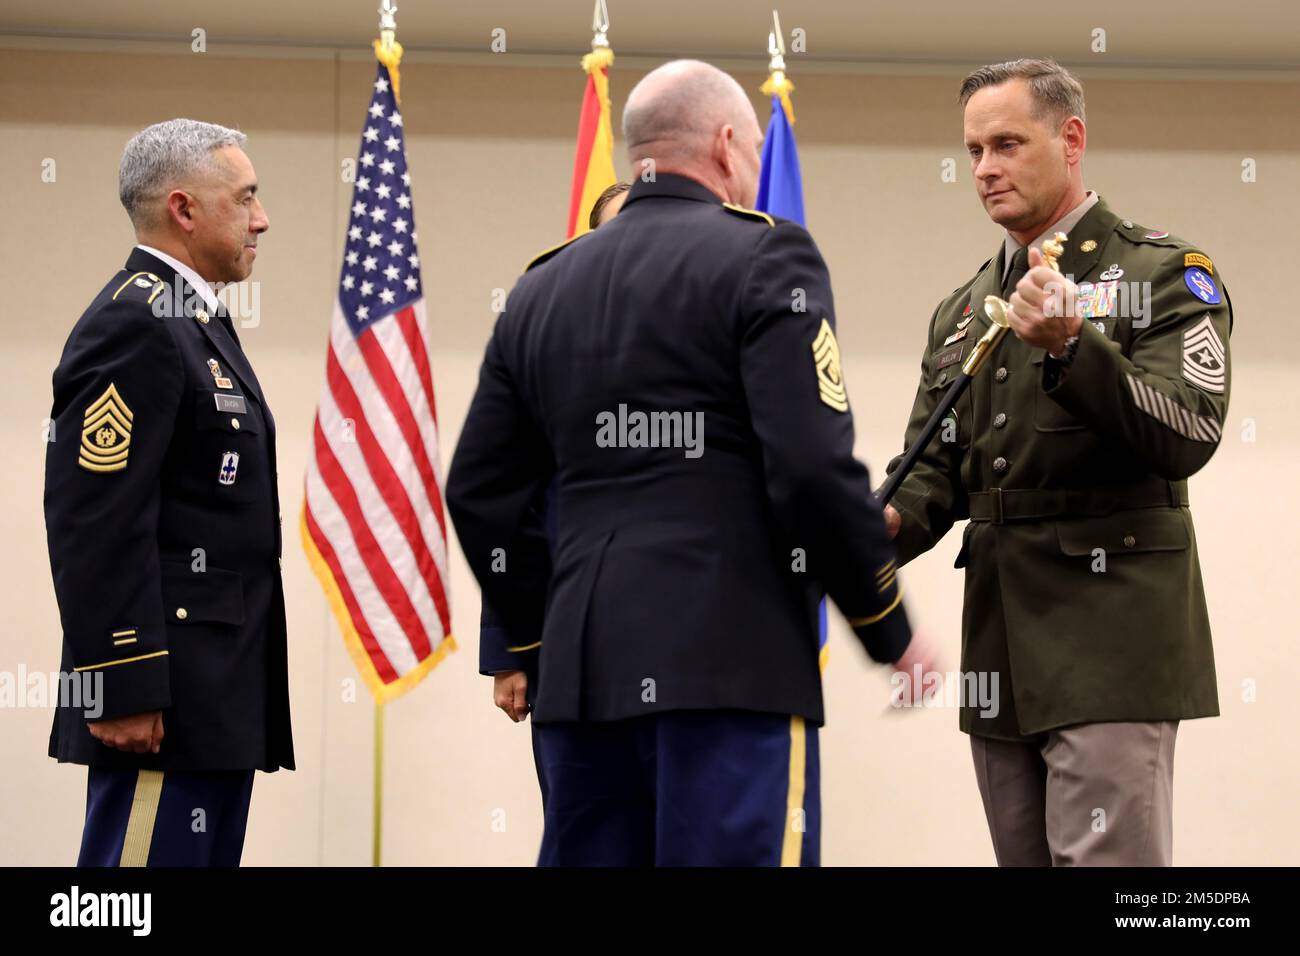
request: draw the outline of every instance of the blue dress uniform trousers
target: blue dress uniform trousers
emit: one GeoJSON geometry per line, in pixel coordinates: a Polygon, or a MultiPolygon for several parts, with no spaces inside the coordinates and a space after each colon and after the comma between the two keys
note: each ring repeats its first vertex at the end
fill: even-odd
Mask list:
{"type": "Polygon", "coordinates": [[[85,867],[147,866],[179,867],[238,866],[241,857],[255,771],[165,771],[91,767],[88,776],[87,810],[78,865],[85,867]]]}
{"type": "Polygon", "coordinates": [[[733,710],[666,712],[616,721],[541,723],[534,726],[539,761],[548,787],[543,840],[539,861],[540,866],[814,866],[819,865],[820,813],[818,729],[800,717],[733,710]]]}

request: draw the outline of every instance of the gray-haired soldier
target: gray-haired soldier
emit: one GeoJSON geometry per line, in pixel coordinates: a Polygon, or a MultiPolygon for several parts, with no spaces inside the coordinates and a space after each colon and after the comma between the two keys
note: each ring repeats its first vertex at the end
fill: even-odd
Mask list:
{"type": "Polygon", "coordinates": [[[254,771],[294,767],[288,696],[284,601],[279,565],[281,546],[273,422],[265,397],[212,284],[239,281],[250,275],[259,237],[269,228],[252,165],[242,149],[245,134],[208,123],[180,118],[145,128],[128,143],[120,166],[120,196],[139,243],[72,329],[53,379],[53,434],[46,460],[45,511],[50,556],[63,633],[62,668],[93,688],[94,709],[59,706],[48,752],[60,761],[88,765],[88,798],[79,865],[238,865],[242,849],[254,771]]]}

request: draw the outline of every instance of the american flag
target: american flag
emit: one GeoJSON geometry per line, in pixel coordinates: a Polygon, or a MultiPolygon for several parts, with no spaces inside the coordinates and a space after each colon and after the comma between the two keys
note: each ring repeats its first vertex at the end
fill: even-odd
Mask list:
{"type": "Polygon", "coordinates": [[[455,645],[450,635],[446,528],[434,393],[427,348],[427,325],[401,114],[387,67],[380,63],[360,144],[342,267],[333,311],[325,375],[313,429],[302,521],[302,542],[333,609],[352,656],[377,700],[388,701],[413,686],[455,645]]]}

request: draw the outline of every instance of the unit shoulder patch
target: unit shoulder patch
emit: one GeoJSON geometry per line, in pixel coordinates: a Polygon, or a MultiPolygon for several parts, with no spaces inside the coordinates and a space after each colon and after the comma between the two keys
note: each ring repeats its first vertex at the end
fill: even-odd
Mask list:
{"type": "Polygon", "coordinates": [[[1184,282],[1190,292],[1198,299],[1207,304],[1216,305],[1221,302],[1221,295],[1215,282],[1201,267],[1193,266],[1184,270],[1184,282]]]}
{"type": "Polygon", "coordinates": [[[1209,392],[1221,394],[1225,391],[1226,377],[1226,351],[1210,316],[1207,312],[1201,320],[1183,333],[1183,376],[1191,383],[1209,392]]]}
{"type": "Polygon", "coordinates": [[[843,381],[839,348],[833,331],[827,319],[824,317],[812,347],[820,398],[826,405],[839,412],[848,412],[849,406],[845,386],[843,381]]]}
{"type": "Polygon", "coordinates": [[[133,414],[112,382],[107,388],[85,411],[78,458],[78,464],[87,470],[100,473],[120,471],[127,467],[133,414]]]}
{"type": "Polygon", "coordinates": [[[775,227],[775,221],[770,215],[764,212],[743,207],[732,203],[724,202],[723,207],[732,213],[743,217],[765,222],[770,227],[775,227]]]}

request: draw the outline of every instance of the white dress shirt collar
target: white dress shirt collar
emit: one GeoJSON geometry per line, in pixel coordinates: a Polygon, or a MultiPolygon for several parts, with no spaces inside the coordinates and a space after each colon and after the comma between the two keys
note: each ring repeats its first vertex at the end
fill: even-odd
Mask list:
{"type": "Polygon", "coordinates": [[[171,256],[153,247],[138,243],[137,247],[172,267],[190,284],[203,300],[207,307],[209,312],[215,314],[219,311],[219,301],[208,283],[194,271],[194,269],[171,256]]]}
{"type": "MultiPolygon", "coordinates": [[[[1030,248],[1041,248],[1044,241],[1058,231],[1068,233],[1075,227],[1082,218],[1097,202],[1099,198],[1095,192],[1088,191],[1084,199],[1062,218],[1039,234],[1030,244],[1030,248]]],[[[1023,246],[1007,232],[1005,239],[1004,269],[1002,277],[1004,281],[1010,269],[1013,257],[1023,246]]]]}

